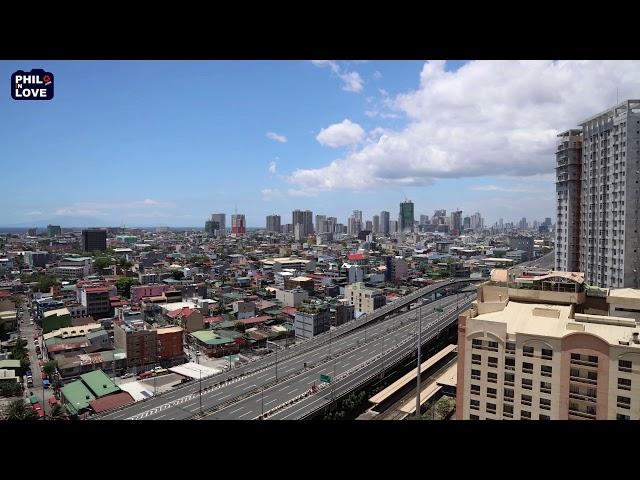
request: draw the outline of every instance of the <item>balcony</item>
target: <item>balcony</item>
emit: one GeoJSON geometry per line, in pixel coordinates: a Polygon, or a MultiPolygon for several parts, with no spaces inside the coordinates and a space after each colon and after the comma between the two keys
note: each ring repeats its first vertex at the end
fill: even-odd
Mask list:
{"type": "Polygon", "coordinates": [[[528,369],[523,368],[522,372],[526,374],[533,374],[533,369],[526,368],[528,369]]]}
{"type": "Polygon", "coordinates": [[[594,403],[598,402],[597,401],[596,397],[595,397],[577,392],[570,392],[569,394],[569,398],[594,403]]]}
{"type": "Polygon", "coordinates": [[[504,399],[503,399],[505,402],[512,403],[514,402],[514,397],[504,397],[504,399]]]}
{"type": "Polygon", "coordinates": [[[497,368],[498,366],[498,364],[496,363],[488,363],[488,367],[493,368],[497,368]]]}
{"type": "Polygon", "coordinates": [[[509,365],[505,365],[505,370],[508,370],[515,371],[515,366],[509,365]]]}
{"type": "Polygon", "coordinates": [[[618,389],[623,390],[629,391],[631,390],[631,386],[629,385],[618,384],[618,389]]]}
{"type": "Polygon", "coordinates": [[[488,383],[497,383],[497,379],[495,378],[489,378],[487,379],[488,383]]]}
{"type": "Polygon", "coordinates": [[[586,384],[593,385],[597,385],[597,380],[576,376],[570,376],[570,380],[573,381],[586,384]]]}
{"type": "Polygon", "coordinates": [[[481,380],[481,376],[477,375],[471,375],[471,379],[476,380],[481,380]]]}
{"type": "Polygon", "coordinates": [[[504,381],[504,385],[509,386],[514,386],[514,381],[506,380],[504,381]]]}
{"type": "Polygon", "coordinates": [[[617,407],[619,408],[628,409],[626,410],[630,409],[630,404],[617,402],[617,407]]]}
{"type": "Polygon", "coordinates": [[[551,389],[543,388],[541,388],[540,391],[541,393],[550,394],[551,394],[551,389]]]}
{"type": "Polygon", "coordinates": [[[597,415],[589,413],[585,412],[582,412],[578,410],[569,409],[569,419],[571,420],[586,419],[595,420],[597,415]],[[576,418],[570,418],[572,417],[578,417],[576,418]]]}

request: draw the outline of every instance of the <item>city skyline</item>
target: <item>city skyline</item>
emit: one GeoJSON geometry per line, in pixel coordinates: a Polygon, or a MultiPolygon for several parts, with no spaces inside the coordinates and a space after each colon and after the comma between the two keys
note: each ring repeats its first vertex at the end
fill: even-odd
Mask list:
{"type": "Polygon", "coordinates": [[[0,68],[7,78],[18,69],[44,68],[56,74],[56,98],[49,102],[17,102],[5,97],[0,153],[5,165],[5,207],[0,217],[0,227],[43,227],[50,223],[73,227],[118,225],[143,226],[201,227],[212,211],[244,213],[248,228],[262,228],[266,215],[277,212],[284,217],[295,208],[334,215],[344,222],[357,207],[367,220],[387,209],[394,221],[398,203],[405,197],[413,199],[416,217],[439,208],[474,213],[480,204],[488,226],[498,220],[541,219],[552,215],[555,207],[554,172],[556,134],[623,98],[637,98],[635,79],[640,77],[639,61],[499,61],[371,61],[69,62],[0,62],[0,68]]]}

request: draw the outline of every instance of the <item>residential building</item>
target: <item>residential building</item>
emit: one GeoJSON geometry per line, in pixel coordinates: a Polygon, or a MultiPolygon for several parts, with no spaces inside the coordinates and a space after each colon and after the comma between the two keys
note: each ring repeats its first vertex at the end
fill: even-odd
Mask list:
{"type": "Polygon", "coordinates": [[[386,268],[385,273],[385,281],[390,281],[397,282],[407,277],[408,273],[408,265],[406,261],[403,257],[399,256],[387,256],[385,259],[385,264],[386,268]]]}
{"type": "Polygon", "coordinates": [[[373,313],[375,309],[382,307],[386,304],[386,298],[381,290],[367,287],[361,282],[345,286],[345,299],[352,305],[354,305],[356,311],[360,313],[373,313]]]}
{"type": "Polygon", "coordinates": [[[462,211],[452,211],[451,214],[451,231],[453,236],[459,236],[462,231],[462,211]]]}
{"type": "Polygon", "coordinates": [[[383,235],[389,235],[390,231],[390,213],[387,211],[381,211],[380,216],[380,233],[383,235]]]}
{"type": "Polygon", "coordinates": [[[379,215],[375,215],[373,216],[372,229],[373,233],[376,234],[380,233],[380,217],[379,215]]]}
{"type": "Polygon", "coordinates": [[[133,303],[138,303],[147,297],[155,297],[163,295],[166,292],[173,290],[172,286],[164,284],[152,284],[148,285],[140,285],[132,286],[130,290],[130,298],[133,303]]]}
{"type": "Polygon", "coordinates": [[[107,248],[107,233],[106,229],[87,229],[82,231],[82,246],[84,251],[105,251],[107,248]]]}
{"type": "Polygon", "coordinates": [[[211,232],[215,237],[221,237],[225,236],[226,232],[226,213],[215,213],[211,215],[211,223],[212,221],[211,232]]]}
{"type": "Polygon", "coordinates": [[[236,236],[241,236],[246,234],[246,223],[244,214],[233,214],[231,218],[231,233],[236,236]]]}
{"type": "Polygon", "coordinates": [[[110,297],[114,297],[118,294],[115,285],[101,284],[94,285],[90,284],[85,286],[76,286],[80,294],[80,302],[86,309],[87,315],[91,316],[95,319],[105,318],[111,316],[112,312],[110,302],[110,297]]]}
{"type": "Polygon", "coordinates": [[[126,354],[128,367],[133,367],[139,371],[143,371],[146,366],[157,363],[158,359],[158,349],[157,330],[146,329],[144,322],[140,319],[135,320],[124,320],[119,324],[114,322],[114,345],[116,349],[123,350],[126,354]]]}
{"type": "Polygon", "coordinates": [[[351,304],[340,303],[336,307],[335,320],[334,325],[338,326],[343,324],[354,319],[355,306],[351,304]]]}
{"type": "Polygon", "coordinates": [[[296,337],[303,338],[311,338],[329,330],[330,326],[330,312],[328,303],[313,302],[306,302],[298,306],[295,314],[294,327],[296,337]]]}
{"type": "Polygon", "coordinates": [[[280,215],[274,214],[272,215],[268,215],[266,218],[266,228],[267,232],[271,232],[280,233],[281,229],[281,219],[280,215]]]}
{"type": "Polygon", "coordinates": [[[50,237],[62,236],[61,228],[59,225],[48,225],[47,228],[47,235],[50,237]]]}
{"type": "Polygon", "coordinates": [[[326,215],[316,215],[315,218],[315,232],[318,233],[327,233],[321,227],[323,222],[326,222],[327,218],[326,215]]]}
{"type": "Polygon", "coordinates": [[[533,260],[534,256],[534,241],[533,237],[520,235],[516,236],[509,237],[509,248],[516,250],[521,250],[525,252],[524,258],[525,259],[521,261],[529,261],[533,260]]]}
{"type": "Polygon", "coordinates": [[[309,298],[309,294],[306,290],[300,289],[287,290],[277,289],[276,292],[276,299],[281,302],[282,302],[283,306],[293,307],[297,307],[302,303],[309,298]]]}
{"type": "Polygon", "coordinates": [[[496,269],[492,273],[491,282],[481,286],[473,307],[458,318],[458,371],[456,412],[459,419],[600,419],[640,419],[640,344],[638,329],[640,318],[640,290],[624,289],[610,290],[587,286],[583,273],[551,271],[536,275],[496,269]]]}
{"type": "Polygon", "coordinates": [[[159,328],[156,330],[157,340],[157,349],[158,361],[163,363],[165,362],[172,363],[177,360],[181,360],[185,357],[184,350],[184,329],[177,326],[173,326],[171,327],[159,328]]]}
{"type": "Polygon", "coordinates": [[[25,251],[25,259],[27,264],[32,267],[45,267],[48,259],[48,253],[45,251],[25,251]]]}

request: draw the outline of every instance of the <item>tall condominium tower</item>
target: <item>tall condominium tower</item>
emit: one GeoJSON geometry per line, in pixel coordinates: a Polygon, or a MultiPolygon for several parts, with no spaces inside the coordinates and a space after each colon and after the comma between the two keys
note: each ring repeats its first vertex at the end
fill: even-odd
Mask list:
{"type": "Polygon", "coordinates": [[[580,227],[581,178],[582,156],[582,130],[572,129],[558,135],[559,139],[556,154],[556,200],[557,204],[556,213],[556,236],[555,261],[557,270],[570,272],[579,271],[580,227]]]}
{"type": "Polygon", "coordinates": [[[281,219],[280,215],[274,214],[266,216],[266,230],[269,232],[278,232],[278,234],[281,230],[281,219]]]}
{"type": "Polygon", "coordinates": [[[451,227],[452,233],[454,236],[458,236],[461,234],[462,230],[462,211],[454,211],[452,212],[451,213],[451,227]]]}
{"type": "Polygon", "coordinates": [[[381,211],[380,216],[380,233],[384,235],[388,235],[390,232],[390,213],[387,211],[381,211]]]}
{"type": "Polygon", "coordinates": [[[246,234],[246,223],[244,214],[233,214],[231,218],[231,233],[235,235],[242,235],[246,234]]]}
{"type": "Polygon", "coordinates": [[[327,220],[325,219],[327,219],[326,215],[316,215],[315,218],[315,229],[316,233],[326,233],[321,228],[322,222],[327,220]]]}
{"type": "Polygon", "coordinates": [[[226,232],[226,213],[215,213],[211,215],[211,221],[214,222],[214,229],[213,234],[217,236],[224,236],[226,232]],[[216,226],[217,223],[217,228],[216,226]]]}
{"type": "Polygon", "coordinates": [[[404,200],[406,201],[400,203],[399,222],[399,228],[400,232],[405,233],[413,231],[414,223],[414,206],[413,202],[409,200],[404,200]]]}
{"type": "Polygon", "coordinates": [[[374,215],[373,218],[372,227],[373,225],[373,233],[380,233],[380,219],[379,215],[374,215]]]}

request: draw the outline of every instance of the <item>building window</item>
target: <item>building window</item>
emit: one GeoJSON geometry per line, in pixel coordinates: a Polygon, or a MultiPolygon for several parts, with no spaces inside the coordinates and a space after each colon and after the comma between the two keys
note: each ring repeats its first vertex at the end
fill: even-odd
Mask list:
{"type": "Polygon", "coordinates": [[[541,414],[539,416],[540,421],[541,420],[550,420],[550,416],[541,414]]]}
{"type": "Polygon", "coordinates": [[[506,345],[506,353],[511,354],[515,354],[516,344],[513,342],[507,342],[506,345]]]}
{"type": "Polygon", "coordinates": [[[480,380],[481,378],[481,371],[479,370],[472,369],[471,372],[471,378],[475,380],[480,380]]]}
{"type": "Polygon", "coordinates": [[[479,416],[472,414],[470,414],[469,417],[470,420],[479,420],[479,416]]]}
{"type": "Polygon", "coordinates": [[[520,414],[521,419],[531,419],[531,412],[522,410],[520,414]]]}
{"type": "Polygon", "coordinates": [[[532,380],[530,379],[522,379],[522,388],[528,390],[532,390],[532,380]]]}
{"type": "Polygon", "coordinates": [[[507,357],[506,359],[505,357],[505,370],[515,370],[515,358],[511,357],[507,357]]]}
{"type": "Polygon", "coordinates": [[[504,392],[504,397],[505,401],[509,401],[512,402],[514,398],[514,391],[513,389],[505,388],[504,389],[503,394],[504,392]]]}
{"type": "Polygon", "coordinates": [[[487,403],[486,405],[486,409],[487,413],[495,414],[496,412],[496,404],[492,403],[487,403]]]}
{"type": "Polygon", "coordinates": [[[618,379],[618,388],[624,390],[631,390],[631,379],[619,378],[618,379]]]}
{"type": "Polygon", "coordinates": [[[503,407],[503,413],[506,414],[510,414],[510,417],[513,413],[514,409],[513,405],[509,404],[504,404],[503,407]]]}
{"type": "Polygon", "coordinates": [[[480,405],[480,401],[478,400],[473,400],[473,398],[470,402],[470,408],[474,410],[479,410],[480,405]]]}
{"type": "Polygon", "coordinates": [[[479,339],[472,339],[472,348],[477,349],[482,349],[483,347],[483,341],[479,339]]]}
{"type": "Polygon", "coordinates": [[[490,398],[497,398],[497,390],[494,388],[487,388],[487,396],[490,398]]]}
{"type": "Polygon", "coordinates": [[[542,349],[541,352],[542,358],[545,359],[552,359],[553,355],[553,351],[549,349],[542,349]]]}
{"type": "Polygon", "coordinates": [[[533,364],[531,363],[524,362],[522,365],[522,369],[523,373],[527,373],[529,374],[533,373],[533,364]]]}
{"type": "Polygon", "coordinates": [[[493,368],[497,368],[498,364],[498,360],[497,357],[488,357],[488,366],[493,368]]]}
{"type": "Polygon", "coordinates": [[[497,373],[493,372],[488,372],[487,376],[488,378],[488,382],[491,383],[497,383],[497,373]]]}
{"type": "Polygon", "coordinates": [[[546,410],[550,410],[551,408],[551,400],[543,398],[541,398],[540,401],[540,408],[546,410]]]}
{"type": "Polygon", "coordinates": [[[498,350],[498,343],[496,342],[489,341],[488,344],[488,350],[491,351],[497,352],[498,350]]]}
{"type": "Polygon", "coordinates": [[[628,415],[621,414],[617,414],[616,416],[616,420],[630,420],[630,416],[628,415]]]}
{"type": "Polygon", "coordinates": [[[629,372],[629,374],[632,370],[632,363],[631,361],[623,360],[619,360],[618,365],[618,370],[622,372],[629,372]]]}
{"type": "Polygon", "coordinates": [[[617,406],[621,408],[627,409],[631,409],[630,408],[631,399],[627,397],[619,396],[617,398],[617,406]]]}
{"type": "Polygon", "coordinates": [[[480,365],[481,363],[481,356],[477,354],[472,354],[472,364],[475,364],[480,365]]]}
{"type": "Polygon", "coordinates": [[[532,401],[532,397],[529,395],[524,395],[524,393],[521,397],[521,404],[523,405],[530,406],[532,401]]]}
{"type": "Polygon", "coordinates": [[[596,356],[588,356],[588,361],[591,363],[598,363],[598,357],[596,356]]]}
{"type": "Polygon", "coordinates": [[[547,382],[541,382],[540,389],[541,393],[551,393],[551,383],[547,382]]]}
{"type": "Polygon", "coordinates": [[[552,375],[552,367],[550,366],[542,365],[541,368],[541,374],[542,376],[551,377],[552,375]]]}
{"type": "Polygon", "coordinates": [[[479,395],[480,393],[480,386],[478,385],[473,385],[472,383],[471,387],[471,391],[470,389],[472,395],[479,395]]]}
{"type": "Polygon", "coordinates": [[[515,377],[514,374],[509,373],[505,373],[504,378],[505,384],[513,386],[515,377]]]}
{"type": "Polygon", "coordinates": [[[533,357],[534,353],[534,348],[532,347],[523,347],[523,356],[529,357],[533,357]]]}

